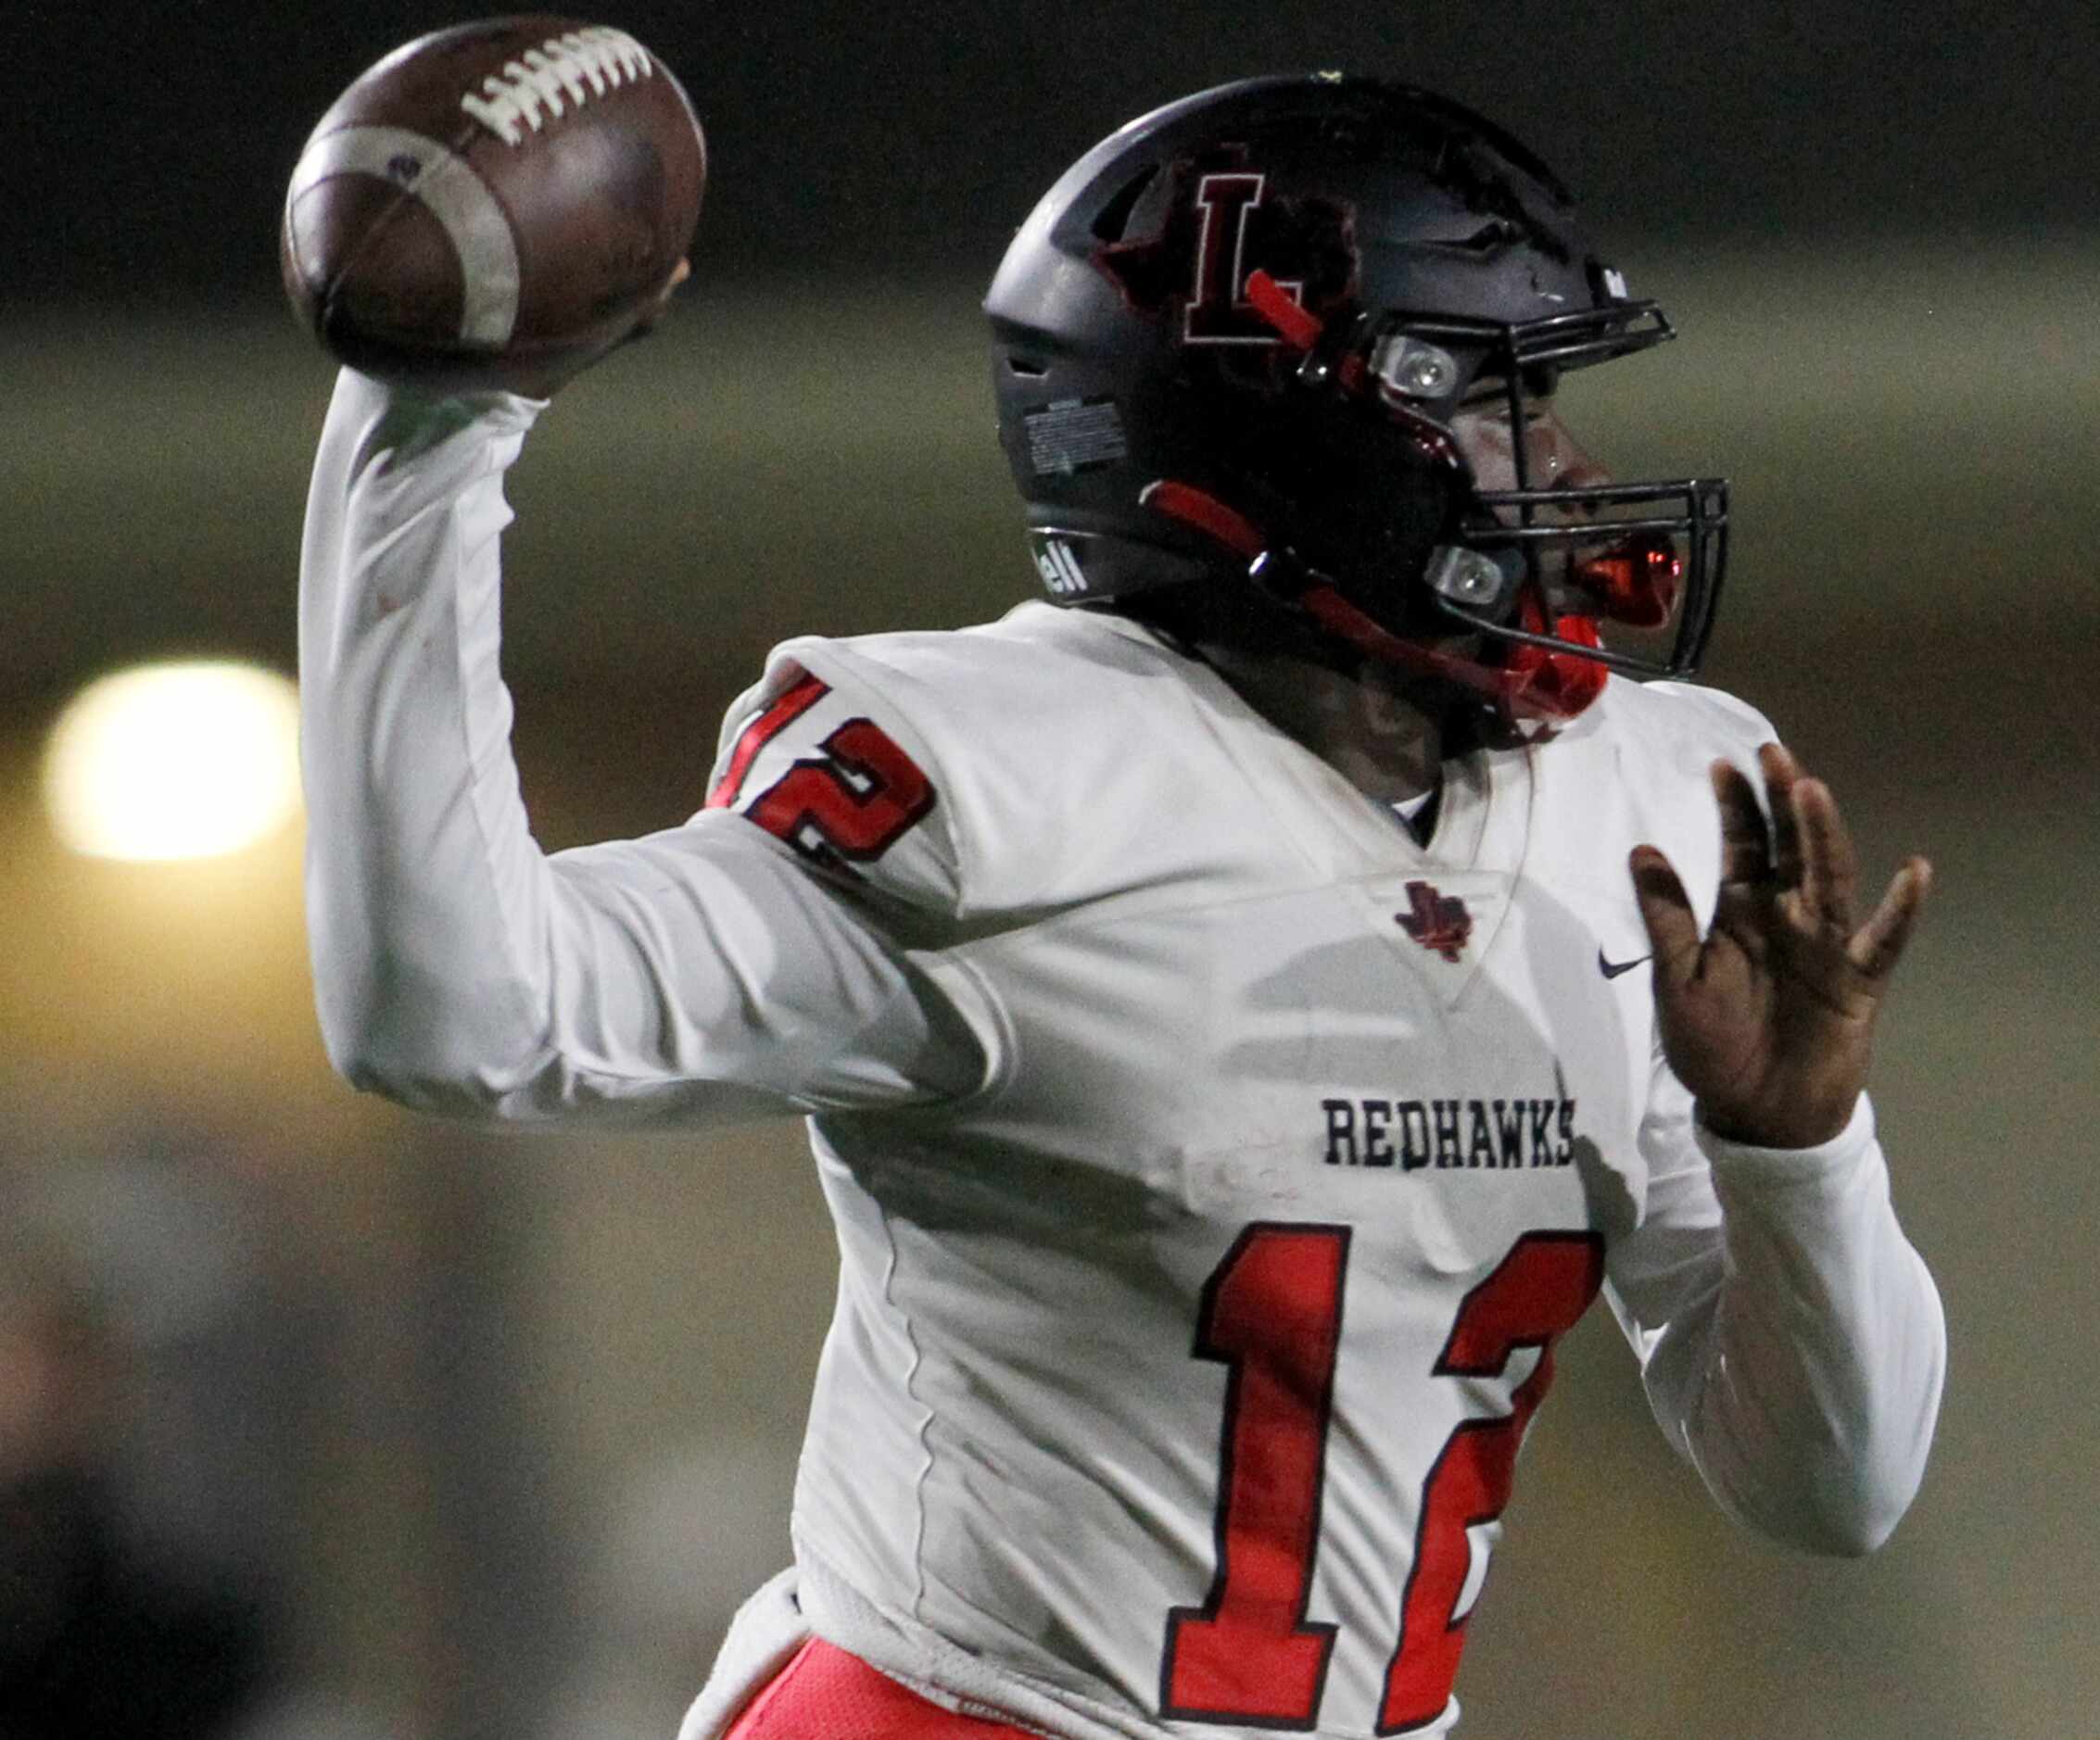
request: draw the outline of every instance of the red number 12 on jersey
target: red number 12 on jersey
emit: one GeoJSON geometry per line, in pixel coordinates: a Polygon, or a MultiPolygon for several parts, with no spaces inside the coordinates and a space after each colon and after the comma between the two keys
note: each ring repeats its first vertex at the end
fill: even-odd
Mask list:
{"type": "MultiPolygon", "coordinates": [[[[1170,1613],[1163,1653],[1161,1711],[1166,1718],[1297,1730],[1315,1725],[1335,1626],[1307,1621],[1350,1229],[1341,1226],[1257,1223],[1241,1233],[1205,1287],[1195,1353],[1229,1366],[1216,1530],[1218,1570],[1205,1605],[1170,1613]]],[[[1401,1601],[1398,1639],[1388,1667],[1377,1732],[1388,1734],[1427,1725],[1445,1710],[1463,1647],[1466,1620],[1452,1618],[1472,1562],[1467,1529],[1499,1515],[1509,1499],[1515,1456],[1530,1417],[1552,1381],[1551,1343],[1587,1310],[1601,1281],[1601,1242],[1590,1232],[1531,1232],[1519,1240],[1493,1272],[1464,1298],[1433,1375],[1494,1377],[1523,1346],[1542,1350],[1507,1415],[1462,1422],[1446,1442],[1424,1482],[1412,1565],[1401,1601]]]]}
{"type": "Polygon", "coordinates": [[[742,799],[742,785],[754,762],[774,738],[831,691],[816,677],[802,673],[741,731],[724,773],[707,797],[705,808],[742,807],[747,817],[794,849],[821,862],[840,858],[861,863],[879,858],[933,808],[936,793],[926,775],[880,726],[864,716],[847,720],[827,736],[815,755],[799,758],[773,784],[747,803],[742,799]]]}

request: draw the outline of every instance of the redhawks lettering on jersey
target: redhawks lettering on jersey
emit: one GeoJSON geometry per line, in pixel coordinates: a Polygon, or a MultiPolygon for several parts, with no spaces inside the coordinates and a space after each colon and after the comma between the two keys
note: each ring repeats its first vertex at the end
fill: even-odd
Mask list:
{"type": "Polygon", "coordinates": [[[1424,1168],[1511,1170],[1570,1166],[1574,1159],[1576,1100],[1563,1096],[1555,1098],[1331,1098],[1321,1101],[1324,1123],[1324,1163],[1330,1166],[1396,1168],[1408,1173],[1424,1168]]]}

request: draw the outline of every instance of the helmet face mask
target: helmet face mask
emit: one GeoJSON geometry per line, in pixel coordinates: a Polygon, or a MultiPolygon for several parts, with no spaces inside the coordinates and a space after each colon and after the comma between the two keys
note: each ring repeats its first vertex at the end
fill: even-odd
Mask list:
{"type": "Polygon", "coordinates": [[[1587,654],[1600,663],[1641,676],[1683,676],[1694,672],[1712,626],[1726,555],[1727,491],[1722,479],[1562,484],[1534,475],[1529,443],[1522,437],[1537,401],[1549,397],[1560,372],[1636,353],[1675,337],[1675,330],[1654,302],[1624,300],[1598,309],[1502,328],[1428,316],[1394,316],[1407,345],[1480,345],[1488,360],[1473,377],[1493,394],[1507,422],[1513,478],[1509,487],[1473,487],[1456,542],[1439,553],[1423,578],[1439,612],[1456,623],[1521,644],[1551,644],[1516,623],[1503,593],[1493,593],[1481,571],[1490,562],[1515,591],[1527,583],[1547,604],[1637,631],[1635,648],[1594,647],[1587,654]],[[1468,574],[1479,574],[1483,584],[1465,588],[1468,574]],[[1653,632],[1675,627],[1660,644],[1653,632]]]}
{"type": "Polygon", "coordinates": [[[1523,439],[1513,441],[1514,487],[1482,490],[1450,422],[1491,392],[1517,431],[1562,372],[1623,357],[1675,336],[1656,305],[1634,300],[1575,230],[1566,190],[1520,145],[1472,111],[1409,87],[1324,76],[1250,81],[1186,99],[1126,126],[1067,171],[1018,234],[989,293],[1003,443],[1024,497],[1040,574],[1059,603],[1116,603],[1162,589],[1254,586],[1360,656],[1430,668],[1514,713],[1564,718],[1593,696],[1608,665],[1643,675],[1689,674],[1704,643],[1726,561],[1727,486],[1715,479],[1565,486],[1529,475],[1523,439]],[[1600,615],[1651,637],[1674,615],[1676,631],[1655,648],[1603,648],[1594,629],[1600,615]],[[1462,637],[1491,650],[1468,658],[1438,645],[1462,637]]]}

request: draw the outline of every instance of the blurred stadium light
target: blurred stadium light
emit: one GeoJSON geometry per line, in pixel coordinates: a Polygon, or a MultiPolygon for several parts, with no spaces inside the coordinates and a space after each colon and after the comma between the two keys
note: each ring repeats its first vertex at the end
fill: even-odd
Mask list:
{"type": "Polygon", "coordinates": [[[142,861],[215,857],[236,852],[270,836],[295,816],[300,805],[297,690],[287,678],[255,666],[230,661],[155,663],[118,673],[93,682],[68,705],[52,732],[44,763],[44,788],[48,813],[61,840],[87,856],[142,861]]]}

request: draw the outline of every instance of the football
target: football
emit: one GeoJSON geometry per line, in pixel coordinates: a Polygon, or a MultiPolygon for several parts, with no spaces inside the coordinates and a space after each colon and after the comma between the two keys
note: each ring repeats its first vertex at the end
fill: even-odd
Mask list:
{"type": "Polygon", "coordinates": [[[398,48],[358,78],[323,117],[304,147],[287,190],[281,235],[283,278],[298,318],[337,359],[362,372],[455,390],[509,387],[525,391],[614,345],[649,314],[690,247],[707,171],[704,138],[686,92],[665,66],[625,32],[559,17],[537,15],[477,21],[440,31],[398,48]]]}

